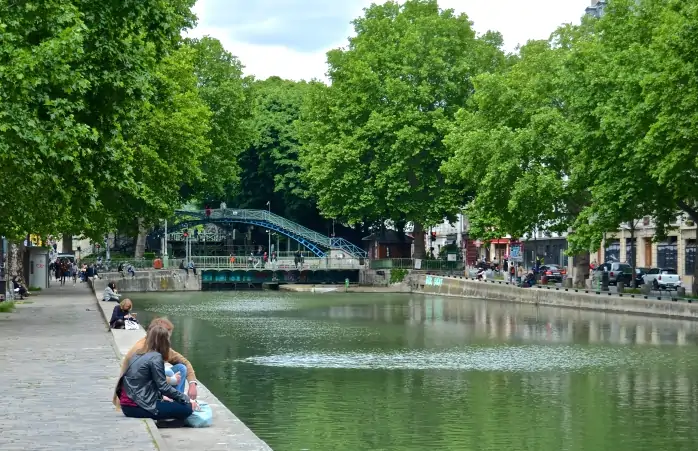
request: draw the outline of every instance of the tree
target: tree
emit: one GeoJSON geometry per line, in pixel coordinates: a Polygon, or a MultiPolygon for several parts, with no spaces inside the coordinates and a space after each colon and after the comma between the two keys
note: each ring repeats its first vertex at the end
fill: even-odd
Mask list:
{"type": "Polygon", "coordinates": [[[116,189],[108,202],[119,215],[114,217],[114,222],[123,232],[129,226],[137,225],[138,237],[135,257],[142,257],[147,231],[162,218],[168,218],[175,208],[185,201],[181,194],[181,185],[192,185],[201,181],[204,176],[201,167],[210,154],[210,142],[209,137],[211,111],[199,95],[197,78],[194,73],[195,50],[188,46],[183,46],[164,59],[155,74],[156,80],[154,87],[158,95],[150,102],[144,103],[131,134],[127,135],[126,145],[133,148],[138,156],[141,169],[133,178],[137,188],[138,196],[116,189]],[[133,223],[133,218],[138,218],[137,224],[133,223]]]}
{"type": "MultiPolygon", "coordinates": [[[[272,211],[311,229],[328,233],[329,221],[321,216],[314,199],[302,179],[302,170],[298,156],[300,147],[296,123],[299,118],[302,105],[309,90],[309,83],[284,80],[278,77],[271,77],[267,80],[255,81],[252,86],[254,104],[252,124],[254,128],[254,139],[248,147],[240,156],[239,163],[241,167],[240,187],[233,199],[234,204],[239,207],[265,209],[267,201],[271,201],[272,211]]],[[[341,234],[346,234],[346,229],[339,225],[341,234]]]]}
{"type": "Polygon", "coordinates": [[[0,190],[0,207],[4,213],[0,219],[0,235],[20,236],[30,232],[45,234],[61,230],[70,233],[98,230],[100,235],[109,225],[112,206],[104,201],[115,188],[141,200],[148,194],[135,180],[141,167],[135,149],[124,144],[142,109],[143,103],[154,96],[153,74],[160,61],[177,46],[182,30],[193,25],[194,17],[190,10],[194,0],[177,0],[166,2],[128,0],[108,3],[94,0],[48,0],[40,2],[3,2],[0,7],[0,174],[3,178],[0,190]]]}
{"type": "Polygon", "coordinates": [[[219,40],[209,37],[198,39],[191,39],[186,42],[195,52],[194,71],[198,81],[198,91],[201,98],[212,112],[211,125],[208,135],[211,145],[211,152],[202,163],[203,177],[197,183],[185,186],[185,195],[198,197],[203,200],[219,199],[224,200],[229,192],[236,190],[240,180],[240,166],[238,161],[243,151],[248,148],[254,136],[254,128],[252,122],[253,99],[251,92],[252,79],[243,75],[243,66],[237,58],[225,50],[219,40]]]}
{"type": "Polygon", "coordinates": [[[436,0],[408,0],[403,5],[393,2],[367,7],[364,16],[353,21],[356,34],[345,48],[328,52],[330,87],[319,83],[312,84],[301,118],[301,161],[304,177],[323,215],[353,223],[364,221],[382,222],[388,219],[412,221],[415,239],[415,257],[424,258],[424,224],[440,222],[447,216],[452,216],[464,202],[465,193],[446,184],[437,167],[448,157],[439,124],[452,119],[458,109],[465,106],[473,91],[472,80],[477,74],[495,69],[506,62],[504,55],[496,46],[502,37],[491,33],[478,40],[466,15],[457,15],[451,10],[440,10],[436,0]]]}
{"type": "MultiPolygon", "coordinates": [[[[552,41],[532,41],[521,49],[519,60],[508,70],[500,73],[484,74],[476,78],[472,110],[464,109],[459,112],[445,139],[446,146],[454,155],[440,167],[449,183],[462,186],[464,190],[476,193],[467,210],[471,223],[471,234],[486,239],[504,236],[520,237],[539,229],[566,232],[588,201],[588,176],[577,164],[579,150],[595,144],[586,137],[590,134],[577,120],[569,105],[566,88],[570,74],[566,69],[571,44],[579,33],[577,28],[565,27],[558,32],[552,41]]],[[[588,248],[579,257],[576,284],[581,284],[588,271],[588,248]]]]}
{"type": "MultiPolygon", "coordinates": [[[[577,64],[584,69],[574,85],[578,92],[586,92],[584,103],[579,104],[598,125],[599,136],[607,142],[605,152],[587,155],[586,161],[597,177],[591,190],[595,198],[578,221],[588,228],[586,238],[599,239],[601,222],[588,221],[599,216],[617,224],[646,215],[654,216],[659,238],[665,236],[680,211],[698,222],[698,149],[695,145],[698,135],[695,124],[698,99],[696,45],[698,38],[695,28],[698,18],[698,2],[671,0],[649,1],[617,0],[609,4],[604,18],[594,22],[594,33],[590,39],[579,45],[575,53],[577,64]]],[[[698,292],[698,270],[694,276],[694,292],[698,292]]]]}

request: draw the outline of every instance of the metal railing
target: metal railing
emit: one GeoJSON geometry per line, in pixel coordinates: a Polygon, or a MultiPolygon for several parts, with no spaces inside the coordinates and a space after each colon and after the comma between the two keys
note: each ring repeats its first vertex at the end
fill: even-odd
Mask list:
{"type": "Polygon", "coordinates": [[[342,238],[331,238],[266,210],[244,209],[225,208],[219,209],[191,211],[179,210],[175,213],[182,215],[190,215],[199,219],[209,219],[213,221],[219,221],[242,222],[256,224],[263,226],[270,225],[269,228],[287,232],[315,253],[321,255],[325,253],[319,248],[330,249],[338,249],[354,257],[367,257],[367,252],[342,238]]]}
{"type": "Polygon", "coordinates": [[[431,271],[464,271],[464,261],[432,260],[421,260],[419,269],[415,265],[415,259],[399,258],[395,258],[393,259],[382,259],[370,260],[369,267],[371,269],[406,269],[431,271]]]}
{"type": "Polygon", "coordinates": [[[249,269],[285,270],[300,269],[309,270],[332,269],[358,269],[362,268],[360,260],[353,258],[318,258],[312,257],[304,258],[297,264],[293,258],[281,258],[274,261],[263,262],[261,257],[239,256],[227,257],[211,256],[196,256],[191,258],[197,268],[201,270],[210,269],[249,269]]]}

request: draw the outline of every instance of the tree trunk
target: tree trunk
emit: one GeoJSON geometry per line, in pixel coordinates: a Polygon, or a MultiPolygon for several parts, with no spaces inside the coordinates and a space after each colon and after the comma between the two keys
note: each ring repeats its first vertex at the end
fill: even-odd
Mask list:
{"type": "Polygon", "coordinates": [[[425,259],[426,257],[425,241],[424,228],[422,223],[417,222],[413,222],[414,253],[413,258],[418,259],[425,259]]]}
{"type": "Polygon", "coordinates": [[[134,258],[138,259],[139,258],[143,258],[145,250],[146,240],[148,231],[145,226],[143,218],[138,218],[138,228],[139,232],[137,238],[135,248],[135,253],[134,258]]]}
{"type": "Polygon", "coordinates": [[[67,253],[69,254],[73,252],[73,239],[72,234],[63,234],[62,239],[62,253],[67,253]]]}
{"type": "MultiPolygon", "coordinates": [[[[695,205],[691,205],[682,201],[678,201],[678,206],[695,222],[693,223],[698,223],[698,210],[696,210],[695,205]]],[[[698,294],[698,264],[697,265],[694,259],[694,267],[692,285],[692,294],[694,295],[698,294]]]]}
{"type": "Polygon", "coordinates": [[[25,248],[21,242],[11,241],[8,244],[7,266],[6,275],[6,282],[9,290],[13,289],[11,281],[14,276],[21,278],[28,287],[28,282],[25,277],[24,264],[24,256],[25,248]]]}
{"type": "Polygon", "coordinates": [[[590,256],[589,252],[583,252],[585,253],[578,254],[574,256],[574,260],[576,264],[574,276],[574,284],[575,288],[584,288],[586,284],[586,280],[589,275],[589,262],[590,256]]]}
{"type": "Polygon", "coordinates": [[[630,224],[631,244],[631,256],[632,254],[631,263],[632,270],[631,287],[636,289],[636,249],[637,247],[635,241],[635,222],[631,220],[630,224]]]}

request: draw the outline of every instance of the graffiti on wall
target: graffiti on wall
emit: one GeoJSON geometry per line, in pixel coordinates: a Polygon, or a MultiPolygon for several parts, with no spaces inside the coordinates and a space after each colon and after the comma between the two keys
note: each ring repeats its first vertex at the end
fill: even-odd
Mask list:
{"type": "Polygon", "coordinates": [[[433,276],[427,275],[425,281],[425,285],[430,286],[441,286],[443,283],[443,278],[439,277],[435,277],[433,276]]]}

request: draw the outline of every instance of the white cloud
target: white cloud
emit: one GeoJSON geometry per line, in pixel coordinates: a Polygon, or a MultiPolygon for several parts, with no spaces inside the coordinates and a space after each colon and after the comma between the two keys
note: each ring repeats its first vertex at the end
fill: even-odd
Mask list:
{"type": "MultiPolygon", "coordinates": [[[[578,23],[586,7],[590,4],[590,0],[540,0],[534,1],[514,0],[439,0],[441,8],[452,8],[458,12],[465,12],[473,22],[477,32],[482,33],[488,30],[500,31],[504,35],[506,50],[513,51],[517,45],[523,44],[530,39],[546,39],[560,24],[569,22],[578,23]]],[[[199,17],[199,26],[190,32],[190,36],[198,37],[208,35],[219,39],[227,50],[239,57],[246,68],[245,72],[262,79],[275,75],[294,80],[318,78],[326,80],[326,51],[346,45],[346,39],[336,42],[325,43],[321,50],[310,52],[298,51],[283,43],[265,45],[253,44],[236,39],[233,30],[206,24],[213,22],[212,17],[207,18],[207,14],[216,14],[212,11],[210,0],[200,0],[194,9],[199,17]]],[[[343,8],[352,12],[346,19],[347,26],[345,36],[352,35],[351,20],[361,15],[363,8],[381,0],[353,0],[354,8],[347,8],[346,3],[343,8]]],[[[310,28],[307,33],[312,36],[314,31],[310,28]]]]}

